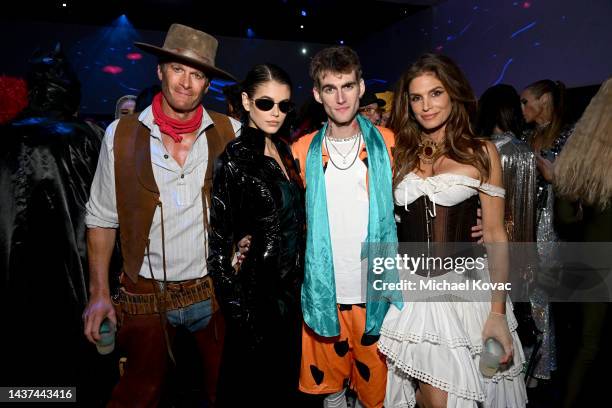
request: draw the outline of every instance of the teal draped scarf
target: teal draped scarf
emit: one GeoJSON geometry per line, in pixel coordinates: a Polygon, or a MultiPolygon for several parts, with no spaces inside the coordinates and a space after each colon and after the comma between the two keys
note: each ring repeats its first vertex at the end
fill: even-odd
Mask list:
{"type": "MultiPolygon", "coordinates": [[[[318,336],[333,337],[340,335],[336,297],[335,279],[327,207],[326,188],[324,176],[322,156],[322,143],[327,127],[327,123],[314,137],[310,145],[306,161],[306,187],[307,237],[305,261],[305,274],[301,298],[304,321],[318,336]]],[[[379,131],[366,119],[357,114],[357,120],[364,138],[368,158],[369,214],[367,240],[362,244],[361,259],[367,259],[366,324],[365,334],[378,335],[390,303],[394,303],[399,308],[403,307],[401,293],[397,291],[388,291],[374,290],[373,281],[397,282],[399,278],[395,269],[377,275],[372,272],[374,257],[395,257],[397,250],[397,238],[392,190],[392,176],[390,160],[384,140],[379,131]]],[[[347,206],[352,198],[347,196],[347,206]]]]}

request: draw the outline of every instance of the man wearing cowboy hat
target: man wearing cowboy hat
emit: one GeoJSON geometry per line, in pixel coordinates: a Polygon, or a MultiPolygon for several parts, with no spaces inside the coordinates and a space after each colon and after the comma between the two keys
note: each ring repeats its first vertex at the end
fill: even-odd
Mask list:
{"type": "Polygon", "coordinates": [[[112,123],[107,129],[87,206],[88,250],[90,269],[90,300],[83,314],[86,337],[103,351],[99,329],[105,318],[118,327],[117,344],[126,353],[128,362],[124,373],[112,394],[109,406],[157,406],[169,360],[173,360],[172,341],[177,327],[182,326],[194,335],[203,361],[207,380],[206,388],[210,402],[214,400],[223,336],[222,320],[218,320],[211,281],[206,269],[208,214],[213,163],[241,125],[218,113],[204,110],[200,103],[213,78],[235,79],[214,65],[218,41],[206,33],[174,23],[168,31],[163,47],[140,43],[134,45],[160,58],[157,71],[162,91],[153,98],[153,103],[137,116],[130,115],[112,123]],[[120,292],[111,300],[108,278],[108,267],[118,228],[123,259],[120,292]]]}

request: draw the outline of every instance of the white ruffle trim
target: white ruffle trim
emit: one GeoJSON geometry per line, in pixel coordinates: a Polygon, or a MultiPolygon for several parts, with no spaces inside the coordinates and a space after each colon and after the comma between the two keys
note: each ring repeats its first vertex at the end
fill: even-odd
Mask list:
{"type": "MultiPolygon", "coordinates": [[[[444,345],[449,348],[453,348],[464,347],[468,348],[472,356],[480,354],[482,350],[482,344],[474,344],[471,340],[464,336],[452,337],[446,335],[442,336],[436,333],[426,331],[422,333],[418,333],[406,331],[393,330],[383,325],[381,329],[381,335],[400,342],[421,343],[425,342],[444,345]]],[[[508,319],[509,330],[512,332],[516,332],[518,324],[514,316],[509,316],[508,319]]]]}
{"type": "Polygon", "coordinates": [[[463,406],[473,406],[474,401],[483,402],[485,407],[524,407],[527,400],[522,371],[525,359],[516,330],[518,325],[510,305],[507,309],[509,326],[513,340],[514,355],[511,365],[491,378],[482,377],[478,367],[482,345],[481,332],[488,313],[488,305],[473,303],[425,303],[407,303],[401,312],[392,306],[381,330],[381,337],[378,344],[379,350],[388,358],[389,372],[388,397],[384,406],[393,407],[413,406],[414,390],[408,379],[415,379],[429,384],[448,393],[450,399],[463,406]]]}
{"type": "Polygon", "coordinates": [[[470,340],[463,337],[453,338],[445,338],[433,333],[426,332],[421,334],[411,333],[402,333],[395,331],[388,330],[383,327],[381,330],[381,335],[400,342],[421,343],[425,342],[443,345],[449,348],[467,347],[472,355],[479,354],[482,348],[481,346],[473,345],[470,340]]]}
{"type": "Polygon", "coordinates": [[[484,401],[485,396],[484,392],[473,391],[459,388],[443,379],[438,378],[423,370],[420,370],[400,360],[394,352],[382,344],[379,343],[379,350],[386,355],[392,366],[398,369],[410,377],[429,384],[439,389],[459,396],[466,399],[480,401],[484,401]]]}

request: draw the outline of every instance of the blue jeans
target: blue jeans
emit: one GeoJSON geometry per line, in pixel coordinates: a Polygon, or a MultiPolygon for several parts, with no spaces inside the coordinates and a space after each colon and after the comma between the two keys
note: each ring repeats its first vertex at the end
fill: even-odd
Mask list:
{"type": "Polygon", "coordinates": [[[212,300],[208,299],[183,308],[167,311],[167,315],[168,323],[174,327],[178,327],[181,326],[187,329],[191,334],[208,326],[213,314],[212,304],[212,300]]]}
{"type": "MultiPolygon", "coordinates": [[[[109,404],[109,408],[144,406],[158,406],[161,396],[161,392],[169,365],[168,350],[164,331],[158,314],[124,314],[123,323],[117,334],[117,347],[123,351],[129,362],[126,366],[125,372],[114,389],[109,404]]],[[[172,344],[179,325],[189,331],[195,340],[204,371],[202,378],[202,387],[209,401],[215,401],[216,397],[217,382],[224,341],[224,324],[221,314],[212,312],[212,298],[183,308],[166,312],[168,341],[172,344]]],[[[148,294],[152,283],[140,279],[136,284],[127,278],[123,283],[129,293],[148,294]]]]}

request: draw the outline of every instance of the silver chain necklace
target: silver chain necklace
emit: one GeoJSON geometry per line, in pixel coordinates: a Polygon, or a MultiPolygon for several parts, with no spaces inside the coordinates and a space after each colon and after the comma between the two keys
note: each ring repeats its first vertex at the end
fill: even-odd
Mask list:
{"type": "Polygon", "coordinates": [[[350,140],[354,137],[355,141],[349,150],[346,154],[342,154],[336,147],[332,142],[331,146],[342,158],[343,165],[346,165],[347,158],[356,146],[357,146],[356,152],[354,157],[350,164],[345,167],[341,167],[336,164],[333,160],[329,150],[328,139],[330,135],[326,134],[324,140],[326,149],[328,152],[330,161],[337,169],[342,170],[346,170],[351,167],[355,162],[360,152],[362,134],[360,131],[356,136],[350,137],[345,140],[350,140]]]}
{"type": "Polygon", "coordinates": [[[359,135],[359,133],[356,134],[346,138],[334,138],[332,139],[336,142],[346,142],[357,139],[359,135]]]}
{"type": "Polygon", "coordinates": [[[354,138],[354,141],[352,145],[348,151],[344,154],[335,146],[334,142],[338,142],[340,140],[335,140],[331,141],[331,146],[335,151],[337,153],[341,156],[343,160],[343,164],[346,164],[346,162],[348,155],[352,152],[356,145],[358,140],[359,134],[357,134],[353,137],[345,139],[346,141],[350,140],[354,138]]]}

